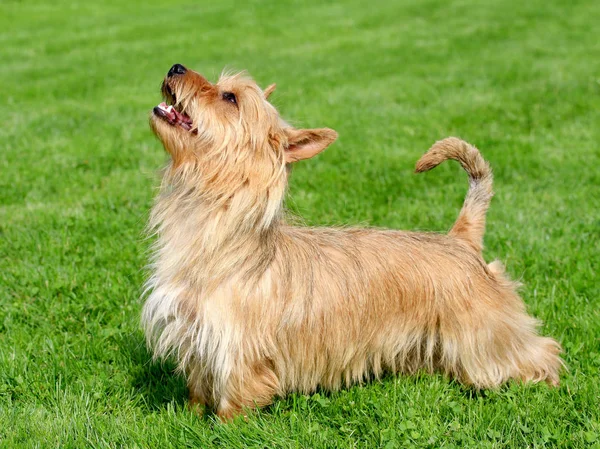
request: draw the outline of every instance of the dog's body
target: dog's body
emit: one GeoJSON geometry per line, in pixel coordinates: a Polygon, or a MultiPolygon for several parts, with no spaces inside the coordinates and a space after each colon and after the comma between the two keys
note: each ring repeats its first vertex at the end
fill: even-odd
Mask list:
{"type": "Polygon", "coordinates": [[[175,64],[163,84],[163,94],[176,108],[176,112],[163,104],[155,109],[151,125],[173,158],[151,217],[151,227],[158,235],[143,317],[147,335],[157,357],[173,355],[187,377],[191,402],[214,407],[222,418],[232,417],[246,407],[262,406],[290,391],[311,392],[318,386],[333,390],[387,371],[411,373],[422,368],[444,372],[478,388],[494,387],[512,378],[558,384],[560,345],[536,333],[537,321],[526,314],[524,304],[498,262],[487,265],[481,255],[486,210],[491,198],[491,171],[475,148],[453,137],[437,143],[418,163],[417,171],[427,171],[447,159],[457,159],[470,176],[471,186],[459,218],[448,235],[367,229],[308,228],[288,226],[283,219],[283,203],[289,163],[315,155],[336,139],[336,133],[327,129],[297,130],[284,123],[253,81],[238,77],[225,77],[214,86],[197,74],[175,64]]]}

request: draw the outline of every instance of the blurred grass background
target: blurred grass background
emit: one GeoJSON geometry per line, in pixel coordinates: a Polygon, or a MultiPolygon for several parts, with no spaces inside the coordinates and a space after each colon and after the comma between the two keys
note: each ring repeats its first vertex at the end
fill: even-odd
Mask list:
{"type": "Polygon", "coordinates": [[[600,3],[596,1],[390,1],[327,3],[315,1],[246,2],[70,1],[0,1],[0,106],[3,112],[0,136],[0,447],[366,447],[600,447],[600,289],[597,275],[600,259],[600,3]],[[341,134],[337,143],[316,159],[295,166],[287,205],[309,224],[359,224],[406,229],[447,230],[455,219],[467,189],[466,177],[456,164],[447,164],[426,175],[412,175],[415,161],[436,139],[455,134],[477,145],[495,169],[495,196],[488,217],[485,257],[504,260],[511,275],[525,283],[522,293],[530,311],[544,321],[543,332],[561,340],[568,369],[559,389],[511,384],[496,391],[474,393],[441,376],[392,377],[332,394],[293,395],[243,421],[221,426],[211,415],[200,419],[186,410],[185,382],[172,373],[172,365],[151,363],[139,326],[140,294],[147,254],[142,232],[166,156],[146,125],[149,111],[160,101],[159,85],[168,68],[177,61],[215,80],[223,69],[247,69],[263,87],[275,81],[279,88],[271,98],[284,117],[300,127],[332,127],[341,134]]]}

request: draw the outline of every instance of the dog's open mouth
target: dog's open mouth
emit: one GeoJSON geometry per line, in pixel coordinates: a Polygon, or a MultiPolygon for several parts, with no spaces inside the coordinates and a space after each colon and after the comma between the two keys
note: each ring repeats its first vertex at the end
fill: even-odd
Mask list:
{"type": "Polygon", "coordinates": [[[164,97],[169,104],[163,101],[153,109],[153,113],[174,126],[180,126],[184,129],[190,131],[192,128],[193,123],[191,119],[177,102],[174,93],[165,81],[161,89],[164,97]]]}
{"type": "Polygon", "coordinates": [[[162,102],[152,110],[155,114],[174,126],[180,126],[188,131],[192,129],[193,123],[191,119],[186,113],[182,111],[178,111],[173,105],[168,105],[164,102],[162,102]]]}

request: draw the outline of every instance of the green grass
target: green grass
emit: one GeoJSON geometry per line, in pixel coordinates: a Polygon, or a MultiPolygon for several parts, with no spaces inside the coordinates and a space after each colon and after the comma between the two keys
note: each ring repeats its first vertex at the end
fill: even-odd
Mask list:
{"type": "Polygon", "coordinates": [[[217,447],[495,447],[600,447],[600,148],[600,39],[600,1],[495,0],[484,2],[352,0],[340,5],[315,1],[244,2],[130,1],[3,0],[0,4],[0,69],[2,122],[0,138],[0,448],[217,447]],[[562,341],[567,367],[560,388],[511,384],[496,391],[475,393],[442,376],[392,377],[332,394],[292,395],[242,421],[223,426],[210,415],[200,419],[187,410],[185,382],[172,373],[172,364],[152,364],[139,327],[140,293],[147,253],[143,229],[166,157],[147,125],[148,110],[160,101],[158,86],[167,69],[177,61],[215,78],[223,68],[246,69],[264,86],[277,81],[279,90],[272,97],[283,116],[304,127],[330,126],[340,133],[339,141],[319,157],[295,167],[287,205],[311,224],[359,223],[405,229],[447,230],[456,216],[467,188],[466,176],[456,164],[447,164],[426,175],[412,175],[415,160],[437,139],[456,134],[477,145],[494,167],[496,196],[489,211],[485,256],[505,261],[511,275],[524,283],[522,293],[530,311],[545,322],[542,331],[562,341]]]}

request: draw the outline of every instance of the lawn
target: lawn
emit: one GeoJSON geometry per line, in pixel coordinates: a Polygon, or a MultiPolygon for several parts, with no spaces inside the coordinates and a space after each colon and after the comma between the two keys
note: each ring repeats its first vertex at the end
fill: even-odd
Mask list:
{"type": "Polygon", "coordinates": [[[132,1],[3,0],[0,4],[0,69],[2,122],[0,138],[0,448],[351,447],[412,447],[449,448],[600,447],[600,146],[600,2],[593,0],[392,1],[349,1],[337,4],[315,1],[244,2],[132,1]],[[288,396],[245,420],[223,425],[210,415],[199,418],[187,409],[185,381],[173,373],[172,363],[152,363],[139,324],[148,241],[142,233],[166,156],[147,125],[149,110],[160,101],[159,85],[168,68],[177,61],[216,79],[223,68],[248,70],[263,87],[275,81],[279,85],[271,101],[297,126],[336,128],[340,140],[319,157],[294,167],[287,206],[309,224],[362,224],[381,227],[446,231],[457,215],[468,186],[466,176],[454,162],[423,175],[412,174],[415,161],[436,139],[455,134],[477,145],[495,169],[495,195],[488,217],[485,257],[504,261],[510,274],[524,283],[522,294],[530,312],[543,321],[542,332],[561,341],[568,370],[563,373],[560,387],[510,384],[495,391],[474,392],[441,375],[393,376],[338,392],[288,396]]]}

